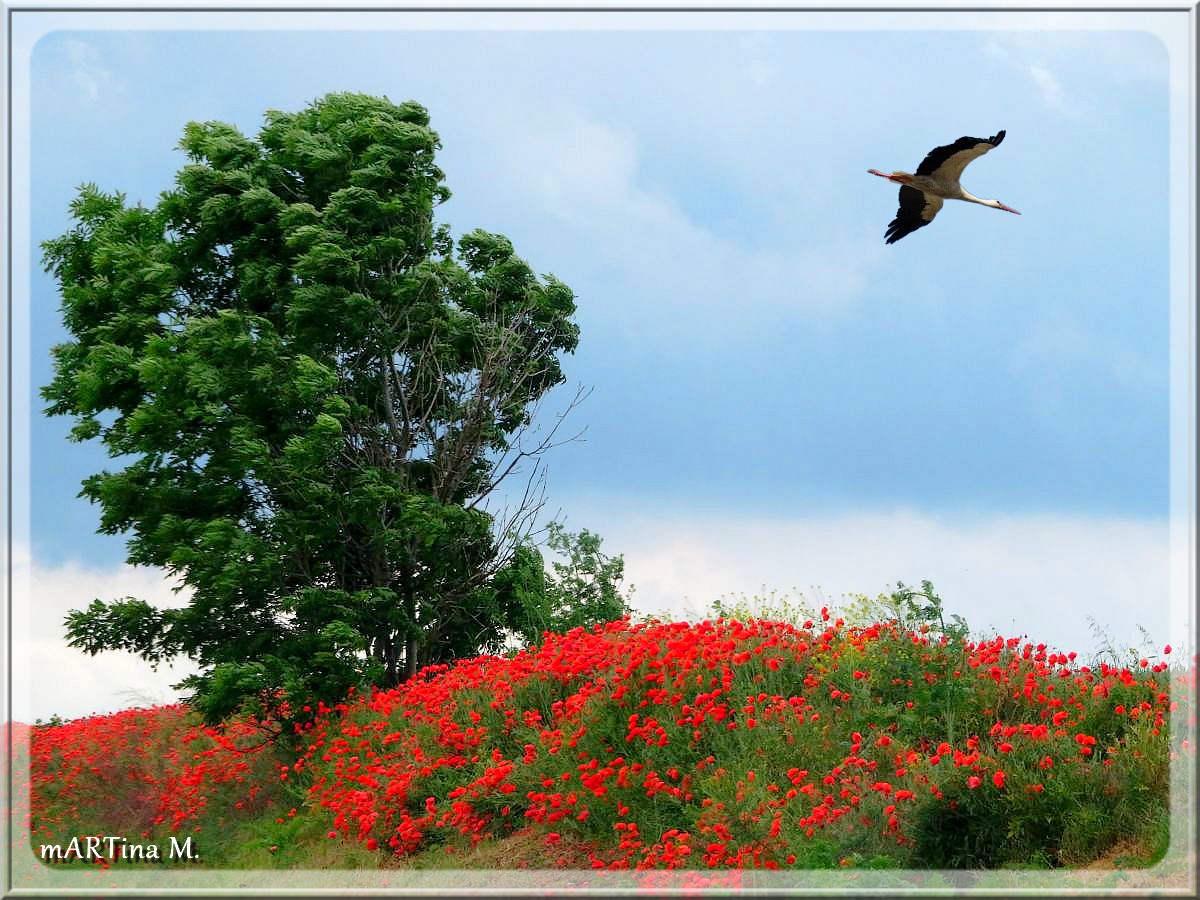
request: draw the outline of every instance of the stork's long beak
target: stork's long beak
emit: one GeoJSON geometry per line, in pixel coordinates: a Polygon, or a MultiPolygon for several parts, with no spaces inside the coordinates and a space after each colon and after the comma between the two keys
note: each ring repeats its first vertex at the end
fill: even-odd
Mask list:
{"type": "Polygon", "coordinates": [[[1007,206],[1002,204],[999,204],[998,208],[1016,214],[1020,215],[1019,211],[1018,211],[1007,206]]]}

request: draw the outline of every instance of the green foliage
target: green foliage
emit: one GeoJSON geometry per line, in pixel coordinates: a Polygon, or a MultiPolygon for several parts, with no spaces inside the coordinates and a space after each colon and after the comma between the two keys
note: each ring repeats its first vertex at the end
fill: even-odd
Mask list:
{"type": "Polygon", "coordinates": [[[501,600],[510,631],[525,645],[537,643],[545,632],[564,633],[572,629],[610,622],[631,614],[632,587],[623,588],[624,556],[609,556],[601,551],[602,537],[584,529],[577,533],[567,532],[560,523],[552,522],[547,527],[547,547],[558,557],[550,562],[552,574],[546,572],[544,557],[534,546],[520,546],[511,566],[494,580],[501,591],[501,600]]]}
{"type": "Polygon", "coordinates": [[[712,603],[710,611],[713,618],[728,618],[746,621],[757,618],[800,626],[803,622],[819,618],[819,612],[802,596],[793,597],[773,591],[766,595],[753,595],[741,594],[725,596],[712,603]]]}
{"type": "Polygon", "coordinates": [[[256,139],[222,122],[190,123],[180,144],[188,160],[155,207],[128,206],[123,196],[85,184],[73,204],[71,230],[44,244],[44,262],[60,283],[68,341],[54,348],[54,380],[43,389],[50,414],[74,417],[73,440],[100,440],[120,467],[88,477],[81,494],[100,506],[102,533],[128,535],[128,561],[163,568],[192,588],[191,602],[183,609],[159,610],[139,600],[97,601],[67,618],[70,641],[87,652],[127,649],[154,663],[180,653],[194,657],[203,671],[188,682],[198,706],[214,718],[250,699],[331,697],[371,678],[391,685],[425,664],[476,651],[496,640],[507,623],[497,573],[528,564],[511,551],[523,536],[494,522],[483,503],[519,460],[535,454],[519,443],[537,400],[564,379],[558,358],[578,343],[572,291],[550,275],[539,279],[503,236],[474,230],[455,242],[433,212],[450,194],[433,159],[440,143],[422,106],[355,94],[330,94],[297,113],[271,112],[256,139]]]}
{"type": "Polygon", "coordinates": [[[897,581],[896,589],[887,594],[881,594],[873,598],[866,595],[854,595],[854,601],[844,613],[847,623],[863,625],[877,621],[886,622],[890,621],[905,629],[930,631],[956,642],[965,639],[969,633],[969,627],[963,618],[956,614],[946,621],[942,600],[929,580],[922,580],[920,591],[897,581]]]}
{"type": "Polygon", "coordinates": [[[530,643],[535,642],[545,630],[561,634],[574,628],[582,628],[615,620],[630,615],[633,589],[623,590],[622,584],[625,576],[625,560],[623,556],[610,557],[600,551],[602,539],[585,528],[577,533],[571,533],[556,522],[551,522],[547,529],[546,546],[559,557],[551,562],[553,574],[542,581],[542,593],[535,603],[536,616],[524,616],[525,631],[519,633],[530,643]]]}

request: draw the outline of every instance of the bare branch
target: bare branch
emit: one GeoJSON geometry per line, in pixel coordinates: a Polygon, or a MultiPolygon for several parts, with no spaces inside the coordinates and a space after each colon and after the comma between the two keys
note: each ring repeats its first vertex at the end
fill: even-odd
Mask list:
{"type": "Polygon", "coordinates": [[[466,508],[472,509],[497,489],[504,480],[519,470],[518,466],[523,460],[540,456],[549,450],[581,439],[586,432],[586,427],[570,437],[555,442],[554,438],[569,414],[590,396],[592,389],[579,384],[574,397],[564,410],[557,414],[553,426],[537,445],[530,449],[523,448],[522,443],[526,429],[522,428],[516,434],[510,446],[493,467],[494,477],[488,480],[466,508]],[[509,453],[514,446],[516,452],[509,459],[509,453]]]}

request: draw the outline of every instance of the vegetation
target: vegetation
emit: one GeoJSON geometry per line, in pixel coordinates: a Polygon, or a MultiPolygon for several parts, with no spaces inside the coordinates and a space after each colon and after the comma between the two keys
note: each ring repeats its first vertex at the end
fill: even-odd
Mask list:
{"type": "Polygon", "coordinates": [[[551,571],[547,574],[542,556],[534,547],[526,546],[519,549],[521,564],[510,567],[510,580],[500,580],[503,587],[514,600],[510,623],[516,638],[525,645],[537,643],[545,632],[564,633],[574,628],[612,621],[632,614],[631,600],[633,588],[624,588],[624,556],[609,556],[601,551],[602,538],[585,529],[574,535],[556,521],[547,525],[547,548],[559,558],[551,560],[551,571]]]}
{"type": "MultiPolygon", "coordinates": [[[[101,506],[103,533],[128,533],[129,562],[164,568],[193,590],[187,607],[162,611],[139,599],[98,600],[67,618],[70,643],[88,652],[130,650],[154,664],[181,653],[200,663],[201,673],[187,680],[193,707],[215,723],[252,700],[265,712],[281,698],[341,697],[351,685],[394,686],[420,668],[499,647],[511,630],[528,634],[534,622],[582,624],[592,613],[563,608],[564,595],[538,592],[541,562],[528,540],[541,503],[540,456],[554,444],[557,425],[543,433],[534,422],[539,401],[564,379],[558,359],[579,341],[572,290],[550,275],[539,279],[503,236],[474,230],[456,242],[433,211],[449,194],[434,158],[440,143],[422,106],[353,94],[331,94],[298,113],[269,112],[256,140],[221,122],[190,123],[180,144],[188,159],[171,190],[149,209],[86,185],[72,206],[74,228],[44,245],[46,266],[59,280],[69,341],[54,349],[55,378],[44,390],[51,414],[74,416],[73,439],[99,439],[122,467],[87,478],[81,494],[101,506]],[[528,483],[515,504],[496,513],[485,508],[503,481],[524,468],[528,483]]],[[[600,593],[584,605],[607,618],[617,607],[602,586],[617,572],[595,571],[600,593]]],[[[580,536],[580,553],[597,560],[590,536],[580,536]]]]}
{"type": "Polygon", "coordinates": [[[32,825],[34,845],[86,833],[196,834],[207,865],[254,866],[468,866],[639,869],[1079,867],[1120,852],[1122,866],[1152,865],[1166,851],[1169,759],[1192,748],[1171,735],[1169,718],[1194,692],[1194,671],[1168,666],[1169,653],[1085,666],[1072,654],[1016,638],[971,639],[960,620],[946,621],[931,585],[857,603],[857,612],[893,608],[912,618],[856,622],[826,608],[792,622],[720,617],[700,622],[616,622],[553,636],[510,656],[487,656],[429,667],[394,689],[350,692],[339,704],[315,703],[297,754],[255,737],[272,723],[239,718],[219,729],[201,726],[177,706],[34,729],[32,825]]]}

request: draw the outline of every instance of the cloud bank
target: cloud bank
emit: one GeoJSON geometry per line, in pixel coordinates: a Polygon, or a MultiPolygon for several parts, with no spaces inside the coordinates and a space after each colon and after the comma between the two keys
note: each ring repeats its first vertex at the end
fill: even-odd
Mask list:
{"type": "Polygon", "coordinates": [[[198,669],[185,659],[170,666],[163,664],[157,670],[131,653],[111,651],[93,657],[66,645],[64,619],[70,610],[85,608],[93,599],[112,600],[130,596],[164,607],[184,606],[190,594],[186,589],[177,594],[171,590],[175,582],[167,579],[162,571],[131,566],[103,567],[73,563],[52,567],[39,564],[25,548],[15,547],[13,560],[12,713],[15,720],[27,722],[57,714],[66,719],[127,708],[173,702],[179,695],[170,687],[198,669]]]}
{"type": "Polygon", "coordinates": [[[963,615],[974,631],[1021,635],[1087,654],[1099,649],[1088,618],[1107,631],[1118,647],[1141,646],[1143,626],[1159,647],[1168,642],[1185,647],[1186,598],[1169,598],[1169,543],[1166,523],[1122,517],[1076,517],[1046,514],[939,517],[912,510],[877,511],[790,518],[694,516],[616,515],[598,511],[576,525],[600,532],[608,552],[624,554],[627,582],[636,585],[635,600],[639,609],[697,616],[723,596],[795,592],[819,602],[843,600],[845,594],[888,592],[899,579],[913,586],[929,578],[943,599],[947,612],[963,615]]]}
{"type": "MultiPolygon", "coordinates": [[[[1158,648],[1168,642],[1187,653],[1186,598],[1169,598],[1169,535],[1165,522],[1117,517],[1073,517],[1046,514],[947,518],[901,509],[788,518],[653,513],[632,504],[578,500],[567,505],[581,514],[568,528],[585,527],[602,535],[606,552],[625,556],[627,582],[636,586],[635,605],[642,612],[699,618],[717,599],[791,592],[815,603],[843,601],[846,594],[887,592],[899,579],[910,585],[931,579],[950,613],[962,614],[975,632],[1022,636],[1086,655],[1100,649],[1088,618],[1107,631],[1117,648],[1143,645],[1142,626],[1158,648]]],[[[25,722],[57,713],[65,718],[175,700],[171,685],[196,669],[186,661],[156,672],[132,654],[111,652],[92,657],[66,646],[62,621],[68,610],[85,606],[93,599],[135,596],[160,605],[182,605],[188,593],[175,594],[161,572],[130,567],[42,566],[22,551],[14,561],[14,718],[25,722]]]]}

